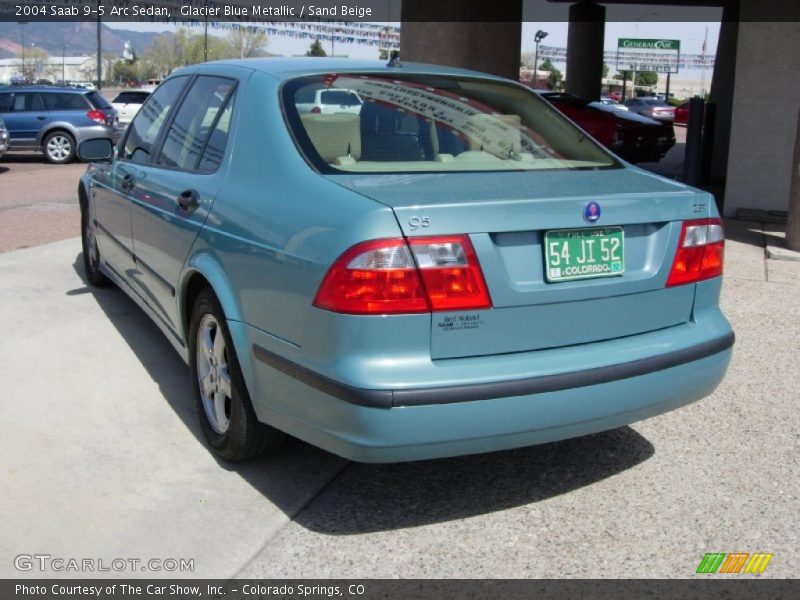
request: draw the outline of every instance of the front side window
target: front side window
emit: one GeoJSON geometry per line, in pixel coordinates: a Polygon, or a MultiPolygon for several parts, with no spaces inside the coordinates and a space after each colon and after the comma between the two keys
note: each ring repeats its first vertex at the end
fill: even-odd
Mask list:
{"type": "Polygon", "coordinates": [[[0,113],[10,112],[12,104],[12,93],[4,93],[0,95],[0,113]]]}
{"type": "Polygon", "coordinates": [[[195,170],[216,122],[220,109],[227,100],[235,82],[231,79],[207,76],[200,76],[195,81],[178,111],[167,133],[158,161],[159,165],[190,170],[195,170]]]}
{"type": "Polygon", "coordinates": [[[283,105],[289,125],[305,156],[322,172],[378,173],[383,172],[436,172],[608,168],[621,166],[612,156],[563,117],[545,101],[524,88],[498,81],[450,76],[398,73],[391,76],[363,74],[335,74],[306,77],[289,81],[283,88],[283,105]],[[297,107],[308,98],[311,91],[350,107],[346,112],[310,113],[297,107]]]}
{"type": "Polygon", "coordinates": [[[139,111],[129,127],[127,136],[121,154],[121,158],[144,164],[150,161],[150,157],[162,126],[185,84],[187,77],[183,76],[168,80],[153,93],[139,111]]]}

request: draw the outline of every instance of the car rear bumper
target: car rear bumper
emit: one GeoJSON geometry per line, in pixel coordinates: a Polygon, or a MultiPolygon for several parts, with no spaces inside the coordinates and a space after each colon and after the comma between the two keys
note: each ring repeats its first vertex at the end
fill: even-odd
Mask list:
{"type": "MultiPolygon", "coordinates": [[[[710,394],[723,378],[732,354],[733,333],[719,310],[706,310],[704,318],[669,329],[631,337],[629,341],[631,353],[637,359],[531,377],[508,377],[492,382],[472,381],[501,362],[537,364],[543,351],[480,358],[431,361],[430,370],[442,369],[441,363],[462,363],[468,373],[460,386],[424,387],[364,388],[340,382],[280,358],[257,341],[263,336],[242,323],[230,323],[234,339],[253,350],[251,360],[242,362],[258,418],[304,440],[349,459],[366,462],[388,462],[425,459],[500,450],[549,442],[611,429],[680,407],[710,394]],[[651,355],[640,358],[643,347],[650,349],[651,355]]],[[[602,357],[617,340],[584,345],[581,351],[574,351],[578,365],[583,350],[602,357]]]]}
{"type": "Polygon", "coordinates": [[[93,126],[83,127],[77,128],[76,135],[76,143],[79,144],[83,141],[91,139],[103,138],[111,140],[113,144],[116,144],[124,131],[124,127],[112,127],[100,124],[93,126]]]}

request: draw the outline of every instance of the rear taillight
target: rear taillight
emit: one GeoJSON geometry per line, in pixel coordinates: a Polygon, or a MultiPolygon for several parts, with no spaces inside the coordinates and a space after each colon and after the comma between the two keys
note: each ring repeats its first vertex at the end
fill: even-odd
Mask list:
{"type": "Polygon", "coordinates": [[[700,281],[722,275],[724,254],[724,228],[719,218],[683,221],[678,247],[669,277],[667,281],[667,287],[700,281]]]}
{"type": "Polygon", "coordinates": [[[335,312],[353,314],[383,314],[416,313],[491,308],[491,300],[474,250],[467,236],[415,237],[407,242],[401,238],[377,240],[361,243],[349,249],[332,265],[321,284],[314,301],[315,306],[335,312]]]}
{"type": "Polygon", "coordinates": [[[94,109],[87,112],[87,117],[95,122],[103,124],[107,123],[107,116],[102,110],[94,109]]]}

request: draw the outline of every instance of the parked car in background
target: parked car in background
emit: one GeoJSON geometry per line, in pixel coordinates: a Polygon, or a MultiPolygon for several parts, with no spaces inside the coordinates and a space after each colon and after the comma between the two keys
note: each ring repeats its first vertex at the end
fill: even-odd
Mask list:
{"type": "Polygon", "coordinates": [[[687,101],[675,108],[675,117],[674,122],[675,124],[684,125],[684,126],[688,124],[689,110],[689,102],[687,101]]]}
{"type": "Polygon", "coordinates": [[[71,84],[74,85],[72,86],[91,90],[96,90],[97,88],[95,84],[91,82],[85,81],[77,81],[71,84]]]}
{"type": "Polygon", "coordinates": [[[627,111],[629,109],[625,105],[610,97],[606,96],[601,96],[599,103],[621,110],[627,111]]]}
{"type": "Polygon", "coordinates": [[[189,365],[199,421],[210,448],[226,460],[242,460],[276,449],[284,432],[359,462],[413,460],[507,449],[608,430],[684,405],[710,394],[723,377],[731,357],[734,334],[718,306],[723,266],[723,227],[712,195],[624,164],[536,94],[516,83],[473,71],[405,62],[401,70],[377,61],[326,59],[257,59],[214,62],[177,69],[153,92],[127,129],[115,155],[109,139],[83,141],[80,156],[97,161],[79,181],[84,269],[91,284],[116,283],[150,316],[189,365]],[[323,90],[359,95],[360,113],[310,113],[299,108],[323,90]]]}
{"type": "Polygon", "coordinates": [[[9,134],[2,116],[0,116],[0,158],[8,151],[9,134]]]}
{"type": "Polygon", "coordinates": [[[654,162],[660,160],[675,143],[674,130],[671,123],[659,122],[628,111],[620,111],[615,107],[599,102],[590,102],[569,94],[557,92],[542,92],[541,95],[603,145],[621,157],[631,162],[654,162]]]}
{"type": "Polygon", "coordinates": [[[103,138],[116,141],[119,137],[117,112],[99,92],[78,88],[46,86],[20,86],[0,90],[0,114],[4,118],[9,134],[9,151],[40,151],[50,163],[68,163],[74,159],[77,145],[84,139],[103,138]]]}
{"type": "Polygon", "coordinates": [[[661,121],[674,121],[675,115],[675,108],[662,100],[654,97],[645,97],[641,98],[633,98],[626,101],[625,104],[630,111],[647,117],[661,121]]]}
{"type": "Polygon", "coordinates": [[[304,113],[323,114],[344,113],[359,114],[362,105],[362,101],[358,94],[351,90],[329,89],[322,89],[306,92],[297,102],[297,108],[299,112],[304,113]]]}
{"type": "Polygon", "coordinates": [[[123,90],[112,100],[111,104],[117,111],[120,124],[127,125],[132,120],[151,93],[151,90],[136,89],[131,90],[123,90]]]}

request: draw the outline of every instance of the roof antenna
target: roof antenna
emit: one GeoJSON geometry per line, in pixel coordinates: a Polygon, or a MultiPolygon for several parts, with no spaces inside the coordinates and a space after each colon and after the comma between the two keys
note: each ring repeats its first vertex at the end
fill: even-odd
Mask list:
{"type": "Polygon", "coordinates": [[[390,60],[385,66],[391,68],[401,68],[404,66],[400,62],[400,54],[398,50],[392,50],[390,54],[390,60]]]}

